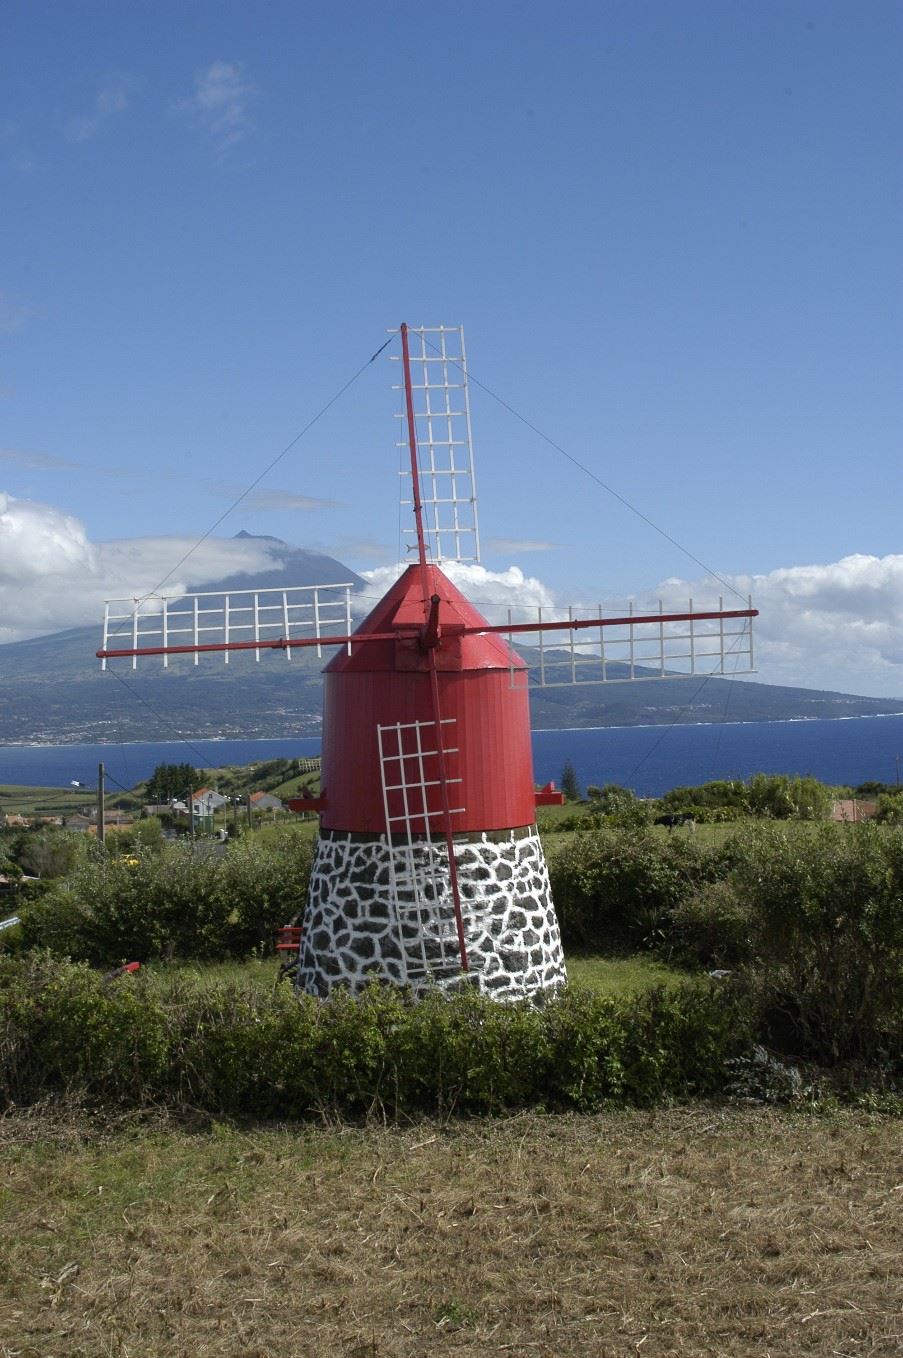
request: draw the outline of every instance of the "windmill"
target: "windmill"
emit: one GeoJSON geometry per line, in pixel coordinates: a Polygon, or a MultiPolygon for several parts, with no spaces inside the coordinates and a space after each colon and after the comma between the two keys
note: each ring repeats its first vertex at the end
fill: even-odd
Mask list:
{"type": "Polygon", "coordinates": [[[554,992],[567,978],[536,816],[529,715],[529,686],[724,673],[727,656],[752,669],[751,609],[667,612],[606,616],[570,609],[567,617],[513,617],[491,624],[467,600],[442,569],[442,563],[479,560],[479,537],[463,332],[400,326],[404,432],[414,559],[356,630],[351,627],[350,585],[107,601],[100,658],[105,666],[115,659],[191,654],[196,665],[203,653],[282,650],[288,660],[298,647],[336,650],[325,670],[321,796],[289,803],[321,815],[301,940],[297,984],[311,993],[325,995],[338,985],[358,992],[374,977],[422,990],[470,985],[501,1001],[554,992]],[[531,644],[532,666],[513,649],[514,637],[531,644]]]}

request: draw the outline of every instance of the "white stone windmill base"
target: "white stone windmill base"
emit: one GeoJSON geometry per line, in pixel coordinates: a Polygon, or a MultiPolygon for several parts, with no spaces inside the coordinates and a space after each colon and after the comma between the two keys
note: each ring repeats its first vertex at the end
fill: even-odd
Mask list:
{"type": "Polygon", "coordinates": [[[536,826],[455,837],[455,853],[469,970],[462,972],[452,903],[448,888],[447,846],[426,838],[389,845],[388,836],[321,830],[312,870],[309,899],[304,918],[297,987],[322,998],[339,986],[358,994],[375,980],[410,987],[414,994],[437,988],[448,991],[469,985],[497,1001],[516,1001],[553,993],[567,982],[560,933],[552,902],[547,867],[536,826]]]}

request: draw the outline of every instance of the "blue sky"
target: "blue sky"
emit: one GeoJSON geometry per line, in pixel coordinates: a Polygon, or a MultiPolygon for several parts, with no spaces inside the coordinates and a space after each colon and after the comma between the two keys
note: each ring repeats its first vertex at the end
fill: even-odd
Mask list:
{"type": "MultiPolygon", "coordinates": [[[[762,678],[903,696],[903,559],[901,553],[901,70],[903,8],[880,2],[458,3],[18,3],[8,0],[3,31],[0,138],[0,588],[9,638],[95,616],[111,539],[128,543],[140,579],[200,536],[399,324],[465,324],[471,373],[720,575],[754,591],[763,610],[762,678]]],[[[558,600],[639,597],[676,578],[700,597],[700,568],[475,386],[471,392],[485,566],[493,574],[517,566],[558,600]]],[[[394,365],[378,360],[216,532],[247,530],[330,551],[357,568],[386,566],[398,554],[394,365]]]]}

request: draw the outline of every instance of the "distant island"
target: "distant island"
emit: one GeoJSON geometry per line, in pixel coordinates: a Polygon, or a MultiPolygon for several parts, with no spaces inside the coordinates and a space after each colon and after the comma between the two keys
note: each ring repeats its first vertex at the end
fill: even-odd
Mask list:
{"type": "MultiPolygon", "coordinates": [[[[145,661],[134,671],[120,662],[115,671],[102,672],[94,653],[100,643],[100,627],[71,629],[26,641],[0,645],[0,744],[62,744],[219,737],[245,739],[320,735],[323,667],[328,662],[311,651],[265,653],[259,665],[246,655],[232,655],[228,667],[215,657],[196,668],[189,658],[175,658],[165,672],[159,662],[145,661]]],[[[534,690],[531,700],[533,729],[817,719],[885,715],[903,712],[903,698],[884,699],[713,677],[682,678],[534,690]]],[[[336,559],[275,543],[280,567],[257,576],[244,575],[204,585],[210,591],[264,588],[282,584],[321,584],[343,579],[362,589],[364,581],[336,559]]]]}

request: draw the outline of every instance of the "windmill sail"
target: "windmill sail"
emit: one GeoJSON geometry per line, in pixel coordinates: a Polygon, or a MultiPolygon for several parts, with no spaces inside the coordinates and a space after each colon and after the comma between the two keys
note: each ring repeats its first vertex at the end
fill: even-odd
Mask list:
{"type": "MultiPolygon", "coordinates": [[[[466,360],[463,327],[407,327],[411,376],[410,389],[419,462],[420,493],[429,558],[436,563],[452,561],[478,563],[481,558],[466,360]]],[[[402,465],[402,505],[409,507],[414,504],[411,467],[402,465]]],[[[418,547],[413,525],[403,533],[409,553],[418,547]]],[[[410,448],[408,431],[396,444],[401,450],[410,448]]],[[[404,411],[396,417],[405,422],[408,416],[404,411]]],[[[404,390],[403,382],[394,389],[404,390]]]]}
{"type": "MultiPolygon", "coordinates": [[[[717,610],[695,610],[692,598],[684,612],[666,611],[660,600],[657,613],[638,613],[631,604],[625,612],[605,617],[599,605],[595,619],[587,609],[568,608],[566,619],[548,617],[548,608],[509,609],[506,638],[512,647],[517,646],[532,686],[548,688],[590,684],[713,676],[731,677],[754,672],[753,609],[750,599],[746,609],[725,610],[723,598],[719,598],[717,610]]],[[[523,670],[512,670],[512,682],[523,683],[523,670]]]]}
{"type": "Polygon", "coordinates": [[[335,633],[351,633],[351,584],[344,582],[324,585],[166,596],[153,594],[135,598],[116,598],[105,601],[101,656],[103,669],[110,658],[131,657],[133,670],[141,657],[162,655],[165,669],[170,654],[192,654],[196,665],[203,653],[222,652],[228,664],[230,651],[251,650],[259,661],[263,649],[282,649],[289,660],[295,642],[303,641],[316,646],[320,656],[324,638],[335,633]]]}

